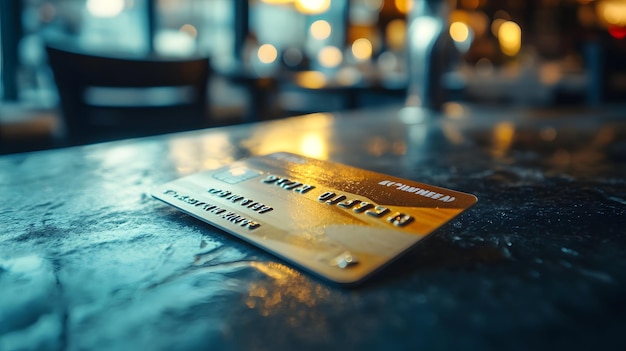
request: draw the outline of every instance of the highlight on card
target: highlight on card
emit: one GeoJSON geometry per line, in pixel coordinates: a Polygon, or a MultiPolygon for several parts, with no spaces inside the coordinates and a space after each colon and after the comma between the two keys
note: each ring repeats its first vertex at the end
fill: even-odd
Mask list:
{"type": "Polygon", "coordinates": [[[152,195],[156,198],[279,257],[296,266],[316,275],[340,284],[357,284],[407,251],[424,238],[478,201],[474,195],[339,164],[287,153],[275,153],[270,155],[251,157],[218,169],[204,171],[172,181],[154,189],[152,195]]]}

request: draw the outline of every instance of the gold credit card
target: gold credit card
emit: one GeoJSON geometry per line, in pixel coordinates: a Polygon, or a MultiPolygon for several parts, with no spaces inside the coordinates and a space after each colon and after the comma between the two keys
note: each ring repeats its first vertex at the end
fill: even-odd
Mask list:
{"type": "Polygon", "coordinates": [[[274,153],[269,155],[249,158],[215,170],[204,171],[175,180],[154,189],[152,193],[154,197],[231,234],[264,249],[305,270],[340,284],[354,284],[360,282],[413,246],[432,232],[475,203],[478,199],[473,195],[347,166],[288,153],[274,153]]]}

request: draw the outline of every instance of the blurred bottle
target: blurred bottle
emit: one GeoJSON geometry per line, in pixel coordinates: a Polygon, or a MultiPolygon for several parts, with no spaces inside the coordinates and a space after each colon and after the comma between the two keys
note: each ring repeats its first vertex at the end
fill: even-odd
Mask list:
{"type": "Polygon", "coordinates": [[[445,99],[445,90],[442,79],[450,61],[450,50],[451,44],[448,31],[448,17],[449,5],[446,0],[415,0],[408,19],[408,41],[407,45],[408,55],[408,66],[409,82],[406,106],[436,110],[440,109],[445,99]]]}

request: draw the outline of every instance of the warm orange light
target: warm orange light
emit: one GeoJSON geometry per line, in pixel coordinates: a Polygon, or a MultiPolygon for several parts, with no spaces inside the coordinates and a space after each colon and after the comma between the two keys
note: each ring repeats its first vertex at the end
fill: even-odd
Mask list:
{"type": "MultiPolygon", "coordinates": [[[[272,280],[261,279],[254,283],[250,284],[248,294],[244,301],[246,306],[262,316],[282,315],[286,313],[296,315],[305,320],[310,321],[314,325],[324,325],[325,320],[319,317],[319,313],[309,312],[318,310],[313,306],[328,300],[331,295],[329,290],[319,285],[314,284],[306,277],[296,270],[278,263],[251,262],[249,265],[272,280]]],[[[301,322],[295,317],[287,321],[289,328],[301,327],[301,322]]]]}
{"type": "Polygon", "coordinates": [[[465,42],[469,37],[469,30],[468,26],[464,23],[460,22],[455,22],[450,25],[449,32],[452,39],[457,42],[465,42]]]}
{"type": "Polygon", "coordinates": [[[386,35],[386,41],[390,49],[395,50],[401,50],[404,48],[406,40],[406,34],[407,30],[406,25],[406,21],[402,19],[395,19],[390,22],[387,26],[386,35]]]}
{"type": "Polygon", "coordinates": [[[471,15],[469,19],[468,25],[478,37],[483,36],[487,30],[489,26],[489,18],[484,12],[480,11],[474,11],[471,15]]]}
{"type": "Polygon", "coordinates": [[[277,50],[273,45],[269,44],[265,44],[260,47],[259,48],[257,54],[259,60],[263,63],[268,64],[273,62],[276,60],[278,55],[277,50]]]}
{"type": "Polygon", "coordinates": [[[370,59],[372,55],[372,51],[373,51],[371,42],[365,38],[359,38],[353,42],[352,47],[352,53],[355,58],[360,61],[364,61],[370,59]]]}
{"type": "Polygon", "coordinates": [[[510,21],[506,21],[499,26],[498,33],[498,38],[502,52],[506,55],[511,56],[517,55],[521,48],[521,29],[519,25],[514,22],[510,21]]]}
{"type": "Polygon", "coordinates": [[[449,23],[460,22],[465,24],[472,33],[476,34],[477,37],[483,36],[488,27],[489,19],[487,15],[482,11],[453,10],[450,14],[449,19],[449,23]]]}
{"type": "Polygon", "coordinates": [[[507,21],[503,19],[496,19],[492,22],[491,27],[491,31],[493,35],[497,37],[498,36],[498,32],[499,30],[501,25],[507,21]]]}
{"type": "Polygon", "coordinates": [[[449,19],[449,23],[457,22],[461,22],[468,23],[469,21],[470,16],[470,12],[465,10],[458,9],[450,12],[449,19]]]}
{"type": "Polygon", "coordinates": [[[601,21],[607,24],[617,26],[626,26],[626,1],[620,0],[605,0],[598,3],[596,9],[597,14],[601,21]]]}
{"type": "Polygon", "coordinates": [[[556,63],[547,63],[540,66],[539,71],[539,76],[540,80],[543,84],[547,86],[557,84],[562,78],[562,71],[560,65],[556,63]]]}
{"type": "Polygon", "coordinates": [[[318,60],[321,65],[325,67],[330,68],[336,67],[340,65],[343,59],[343,55],[340,49],[336,47],[332,46],[328,46],[321,49],[318,55],[318,60]]]}
{"type": "MultiPolygon", "coordinates": [[[[293,276],[298,274],[296,271],[286,266],[276,263],[271,262],[269,263],[255,262],[251,262],[250,266],[257,269],[268,276],[274,279],[279,281],[283,281],[293,276]]],[[[266,297],[267,292],[264,288],[265,292],[258,294],[253,294],[253,296],[266,297]]]]}
{"type": "Polygon", "coordinates": [[[320,133],[316,131],[312,131],[305,134],[302,138],[300,144],[300,154],[314,158],[321,159],[328,159],[328,152],[323,133],[320,133]]]}
{"type": "MultiPolygon", "coordinates": [[[[330,137],[327,126],[333,124],[334,116],[331,114],[317,113],[315,114],[310,114],[298,121],[299,128],[295,131],[293,127],[281,122],[268,127],[253,128],[253,134],[241,142],[241,144],[255,154],[266,154],[279,151],[284,151],[313,156],[320,159],[328,159],[328,141],[330,137]]],[[[325,79],[319,72],[312,71],[301,75],[296,75],[297,83],[304,85],[318,78],[325,79]]],[[[232,144],[230,148],[220,144],[216,144],[225,150],[232,150],[232,144]]],[[[200,156],[199,155],[181,155],[190,159],[200,156]]],[[[208,159],[214,158],[215,156],[200,155],[201,156],[208,159]]]]}
{"type": "Polygon", "coordinates": [[[513,123],[505,121],[506,122],[501,122],[495,125],[494,130],[494,139],[493,152],[496,156],[501,157],[505,155],[508,151],[512,145],[515,134],[515,128],[513,123]]]}
{"type": "Polygon", "coordinates": [[[394,4],[397,10],[402,14],[407,14],[411,11],[413,4],[413,0],[394,0],[394,4]]]}
{"type": "Polygon", "coordinates": [[[480,4],[480,0],[461,0],[461,3],[464,8],[471,9],[476,9],[478,8],[480,4]]]}
{"type": "Polygon", "coordinates": [[[308,71],[300,73],[296,76],[296,80],[297,84],[303,87],[311,89],[319,89],[323,87],[326,83],[326,79],[325,75],[320,72],[316,71],[308,71]]]}
{"type": "Polygon", "coordinates": [[[330,35],[332,31],[331,25],[326,21],[324,20],[317,20],[311,24],[310,31],[311,36],[315,39],[319,40],[323,40],[328,38],[330,35]]]}
{"type": "Polygon", "coordinates": [[[327,11],[331,4],[331,0],[295,0],[294,4],[296,9],[300,12],[304,14],[319,14],[327,11]]]}

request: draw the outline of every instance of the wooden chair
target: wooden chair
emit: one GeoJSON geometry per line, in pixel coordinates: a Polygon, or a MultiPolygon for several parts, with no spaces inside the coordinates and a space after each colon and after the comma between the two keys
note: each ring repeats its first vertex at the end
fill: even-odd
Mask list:
{"type": "Polygon", "coordinates": [[[58,90],[68,144],[80,144],[125,138],[151,135],[202,128],[208,126],[209,117],[208,108],[208,81],[210,73],[209,58],[129,58],[93,55],[48,44],[46,48],[48,59],[58,90]]]}

